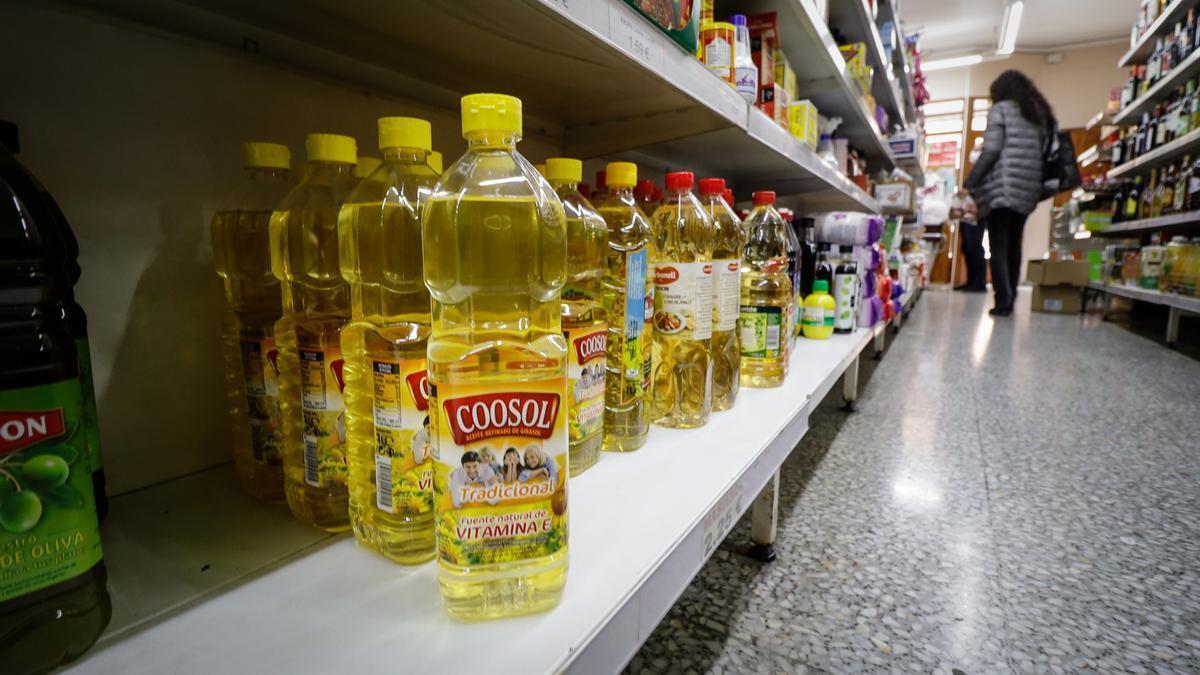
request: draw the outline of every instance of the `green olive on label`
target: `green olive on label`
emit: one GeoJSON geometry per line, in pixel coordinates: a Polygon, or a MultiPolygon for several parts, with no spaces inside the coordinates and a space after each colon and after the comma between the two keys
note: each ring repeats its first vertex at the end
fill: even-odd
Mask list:
{"type": "Polygon", "coordinates": [[[33,457],[26,461],[21,470],[24,481],[30,487],[40,491],[51,489],[65,483],[69,475],[70,467],[64,459],[58,456],[49,454],[44,454],[33,457]]]}
{"type": "Polygon", "coordinates": [[[32,529],[40,520],[43,511],[42,502],[36,494],[29,490],[23,490],[9,495],[0,505],[0,525],[6,530],[13,533],[23,533],[32,529]]]}

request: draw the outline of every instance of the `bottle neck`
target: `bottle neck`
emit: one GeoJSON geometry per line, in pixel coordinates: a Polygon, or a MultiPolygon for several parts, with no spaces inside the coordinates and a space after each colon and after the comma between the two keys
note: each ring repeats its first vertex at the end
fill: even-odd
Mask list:
{"type": "Polygon", "coordinates": [[[310,161],[313,167],[313,175],[321,174],[330,175],[337,175],[342,174],[349,175],[353,173],[355,164],[335,161],[317,160],[310,161]]]}
{"type": "Polygon", "coordinates": [[[381,148],[384,160],[389,161],[395,161],[407,163],[425,164],[431,151],[418,148],[411,148],[398,147],[394,148],[381,148]]]}
{"type": "Polygon", "coordinates": [[[275,167],[246,167],[247,176],[254,179],[265,178],[286,180],[288,178],[289,170],[275,167]]]}
{"type": "Polygon", "coordinates": [[[619,185],[610,186],[610,194],[618,199],[637,201],[633,186],[619,185]]]}
{"type": "Polygon", "coordinates": [[[519,135],[513,132],[492,130],[481,130],[471,132],[465,136],[468,146],[468,150],[494,150],[498,149],[513,150],[520,139],[519,135]]]}
{"type": "Polygon", "coordinates": [[[549,180],[550,185],[557,191],[565,190],[571,190],[578,191],[579,181],[565,180],[556,179],[554,180],[549,180]]]}

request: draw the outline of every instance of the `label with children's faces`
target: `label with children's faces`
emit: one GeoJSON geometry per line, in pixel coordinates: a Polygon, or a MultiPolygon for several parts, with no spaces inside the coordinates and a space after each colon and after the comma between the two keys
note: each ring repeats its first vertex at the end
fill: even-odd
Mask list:
{"type": "Polygon", "coordinates": [[[429,414],[429,387],[424,359],[391,360],[376,358],[371,361],[373,418],[375,438],[375,467],[376,507],[383,512],[417,514],[430,512],[433,508],[431,420],[429,414]]]}
{"type": "Polygon", "coordinates": [[[569,344],[568,377],[568,392],[569,404],[568,417],[569,443],[575,444],[601,432],[604,412],[606,378],[607,324],[600,324],[564,332],[569,344]]]}
{"type": "Polygon", "coordinates": [[[431,387],[431,399],[437,401],[439,419],[435,429],[438,440],[434,466],[438,557],[446,563],[463,566],[530,560],[559,552],[567,542],[568,408],[568,381],[564,376],[542,380],[510,383],[463,384],[445,383],[431,387]]]}
{"type": "Polygon", "coordinates": [[[344,387],[343,371],[344,363],[339,348],[299,349],[301,397],[303,424],[303,461],[305,482],[315,488],[335,483],[344,485],[347,477],[346,452],[346,434],[343,393],[344,387]]]}

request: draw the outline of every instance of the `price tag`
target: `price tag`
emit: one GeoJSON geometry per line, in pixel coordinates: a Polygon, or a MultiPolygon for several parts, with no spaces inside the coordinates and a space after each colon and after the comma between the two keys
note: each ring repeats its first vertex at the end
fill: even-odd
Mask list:
{"type": "Polygon", "coordinates": [[[740,484],[730,489],[705,516],[703,522],[701,560],[707,560],[726,536],[736,521],[742,510],[741,505],[742,490],[740,484]]]}
{"type": "Polygon", "coordinates": [[[662,37],[654,32],[654,28],[647,25],[640,17],[630,16],[628,12],[614,7],[610,11],[610,39],[622,49],[656,71],[661,71],[663,64],[663,53],[658,42],[662,37]]]}

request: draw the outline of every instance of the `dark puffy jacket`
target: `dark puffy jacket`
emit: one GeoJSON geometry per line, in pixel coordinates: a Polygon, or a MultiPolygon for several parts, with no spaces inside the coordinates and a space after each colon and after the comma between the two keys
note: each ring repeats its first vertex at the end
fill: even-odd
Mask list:
{"type": "Polygon", "coordinates": [[[1043,150],[1047,133],[1045,129],[1025,119],[1016,101],[1006,100],[993,105],[989,113],[981,154],[966,180],[966,187],[976,202],[981,218],[995,208],[1007,208],[1022,214],[1030,214],[1043,197],[1043,150]]]}

